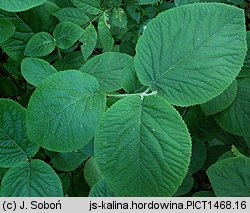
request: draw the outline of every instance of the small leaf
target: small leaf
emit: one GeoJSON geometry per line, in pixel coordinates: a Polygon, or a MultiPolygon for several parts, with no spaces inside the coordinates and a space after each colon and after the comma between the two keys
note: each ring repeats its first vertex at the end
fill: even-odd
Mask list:
{"type": "Polygon", "coordinates": [[[82,35],[84,31],[81,27],[77,25],[70,22],[61,22],[56,26],[54,30],[53,35],[56,41],[56,46],[62,49],[65,49],[69,48],[74,45],[74,44],[82,35]]]}
{"type": "Polygon", "coordinates": [[[212,115],[222,111],[226,109],[226,108],[230,106],[236,97],[237,93],[237,82],[235,79],[232,84],[222,93],[218,96],[202,105],[201,106],[202,111],[204,112],[206,116],[212,115]]]}
{"type": "Polygon", "coordinates": [[[9,20],[5,19],[2,19],[1,17],[0,22],[0,44],[7,40],[13,35],[15,31],[15,27],[9,20]]]}
{"type": "Polygon", "coordinates": [[[57,60],[53,65],[58,71],[71,70],[73,69],[78,70],[85,62],[83,56],[82,58],[82,53],[79,51],[71,51],[73,52],[69,52],[63,55],[62,59],[57,60]]]}
{"type": "Polygon", "coordinates": [[[247,79],[241,79],[237,80],[238,89],[236,98],[235,99],[231,105],[226,109],[225,110],[214,115],[215,121],[225,130],[233,134],[241,136],[250,136],[250,101],[249,103],[250,97],[250,79],[245,78],[247,79]]]}
{"type": "Polygon", "coordinates": [[[21,64],[21,68],[22,74],[27,81],[31,84],[37,87],[41,82],[49,76],[57,72],[57,70],[51,65],[48,62],[41,59],[33,58],[26,58],[22,60],[21,64]]]}
{"type": "Polygon", "coordinates": [[[128,93],[139,92],[141,92],[142,89],[146,90],[144,86],[139,82],[134,66],[134,58],[131,58],[129,62],[128,62],[126,66],[123,70],[122,79],[122,86],[124,90],[128,93]]]}
{"type": "Polygon", "coordinates": [[[31,8],[38,6],[42,4],[48,0],[45,0],[12,0],[1,0],[0,3],[0,9],[11,12],[18,12],[30,9],[31,8]]]}
{"type": "Polygon", "coordinates": [[[31,38],[27,44],[25,51],[25,55],[33,57],[40,57],[45,56],[51,53],[55,48],[55,41],[53,37],[49,34],[45,32],[39,32],[31,37],[31,38]]]}
{"type": "Polygon", "coordinates": [[[250,78],[250,31],[247,31],[247,38],[246,36],[247,42],[247,46],[248,50],[246,55],[244,63],[240,73],[237,77],[242,78],[246,78],[246,77],[250,78]]]}
{"type": "Polygon", "coordinates": [[[140,23],[141,17],[141,9],[138,4],[139,3],[133,3],[127,6],[127,11],[131,18],[137,22],[138,23],[140,23]]]}
{"type": "Polygon", "coordinates": [[[215,197],[214,192],[212,191],[199,191],[195,193],[191,196],[194,197],[215,197]]]}
{"type": "Polygon", "coordinates": [[[95,135],[95,157],[100,170],[108,184],[117,196],[170,196],[174,194],[186,175],[190,161],[191,149],[191,140],[186,126],[178,113],[174,108],[161,98],[156,96],[143,97],[143,101],[140,97],[134,96],[132,97],[126,97],[118,101],[109,108],[103,117],[95,135]]]}
{"type": "Polygon", "coordinates": [[[145,30],[137,43],[135,59],[135,68],[140,81],[143,85],[151,87],[152,90],[156,90],[160,96],[164,97],[169,103],[180,106],[187,106],[204,103],[221,94],[232,82],[238,74],[243,64],[246,52],[246,37],[244,11],[238,8],[224,4],[214,3],[196,3],[178,7],[163,12],[158,16],[147,24],[145,30]]]}
{"type": "Polygon", "coordinates": [[[203,166],[205,162],[206,158],[206,146],[204,142],[200,140],[192,138],[192,152],[191,161],[189,167],[189,171],[193,174],[199,171],[203,166]]]}
{"type": "Polygon", "coordinates": [[[32,143],[28,140],[26,128],[26,120],[25,122],[26,114],[26,110],[17,103],[10,100],[0,99],[0,167],[11,167],[15,165],[21,161],[26,161],[28,157],[33,157],[37,152],[39,148],[36,144],[32,143]]]}
{"type": "Polygon", "coordinates": [[[28,25],[32,30],[32,31],[36,33],[41,32],[46,32],[51,33],[58,21],[56,18],[52,16],[52,13],[60,9],[54,3],[50,1],[47,1],[43,4],[23,12],[18,13],[18,17],[26,23],[28,24],[28,25]]]}
{"type": "Polygon", "coordinates": [[[0,93],[1,97],[7,98],[16,96],[19,92],[17,87],[16,86],[12,81],[10,78],[4,76],[0,76],[0,93]]]}
{"type": "Polygon", "coordinates": [[[108,24],[108,20],[109,20],[108,16],[105,12],[99,19],[98,28],[98,34],[100,42],[103,48],[104,53],[105,52],[111,52],[114,44],[114,40],[111,34],[110,29],[110,25],[108,24]]]}
{"type": "Polygon", "coordinates": [[[73,171],[79,167],[83,162],[85,159],[86,161],[89,156],[90,155],[87,155],[83,149],[81,149],[76,151],[63,153],[57,153],[51,158],[51,162],[56,169],[67,172],[73,171]]]}
{"type": "Polygon", "coordinates": [[[99,93],[99,86],[97,81],[93,76],[76,71],[63,71],[55,74],[49,77],[42,82],[33,93],[30,99],[27,110],[27,129],[29,138],[36,143],[49,150],[60,152],[68,152],[77,150],[81,148],[89,142],[93,136],[96,128],[104,111],[106,100],[104,95],[99,93]]]}
{"type": "Polygon", "coordinates": [[[84,177],[86,181],[91,188],[99,181],[102,179],[102,176],[99,169],[95,159],[94,157],[91,157],[87,162],[85,165],[84,170],[84,177]]]}
{"type": "Polygon", "coordinates": [[[206,140],[215,138],[217,136],[222,132],[221,128],[219,127],[212,116],[205,116],[203,112],[198,105],[196,106],[194,106],[190,109],[188,111],[184,119],[192,136],[194,136],[199,139],[202,140],[206,139],[206,140]]]}
{"type": "Polygon", "coordinates": [[[123,69],[125,68],[128,62],[131,58],[130,56],[122,53],[108,52],[110,53],[104,53],[100,55],[93,57],[82,66],[79,71],[91,74],[92,75],[97,79],[100,85],[100,90],[107,92],[112,92],[117,90],[121,88],[121,82],[123,69]]]}
{"type": "Polygon", "coordinates": [[[194,178],[193,178],[191,173],[189,172],[188,172],[182,183],[174,195],[175,196],[182,196],[188,193],[192,188],[194,184],[194,178]]]}
{"type": "Polygon", "coordinates": [[[30,39],[34,34],[34,33],[30,27],[18,16],[14,13],[10,13],[6,12],[0,10],[0,14],[10,21],[12,22],[12,23],[15,27],[15,33],[11,36],[12,37],[0,45],[1,46],[4,52],[12,59],[16,61],[21,61],[24,57],[24,52],[27,44],[30,39]]]}
{"type": "Polygon", "coordinates": [[[72,0],[72,3],[78,8],[84,12],[88,13],[89,14],[96,15],[102,12],[100,8],[100,5],[98,0],[72,0]]]}
{"type": "Polygon", "coordinates": [[[58,176],[49,165],[44,162],[40,160],[33,160],[30,162],[21,162],[15,165],[8,170],[5,174],[2,181],[1,187],[1,191],[2,191],[1,195],[5,197],[59,197],[63,196],[62,184],[58,176]]]}
{"type": "Polygon", "coordinates": [[[119,8],[115,8],[112,10],[112,14],[111,18],[112,24],[121,28],[126,28],[127,26],[127,16],[124,10],[120,7],[119,8]]]}
{"type": "Polygon", "coordinates": [[[59,10],[52,14],[56,17],[62,22],[71,22],[80,26],[84,26],[85,24],[89,22],[89,18],[85,13],[80,10],[76,8],[70,7],[66,7],[68,8],[63,8],[59,10]]]}
{"type": "Polygon", "coordinates": [[[81,49],[81,51],[85,60],[86,61],[91,54],[95,48],[97,41],[97,33],[95,27],[91,24],[89,24],[87,28],[85,30],[83,34],[80,38],[80,42],[82,42],[81,49]]]}
{"type": "Polygon", "coordinates": [[[111,8],[119,7],[122,3],[122,0],[104,0],[105,4],[111,8]]]}
{"type": "Polygon", "coordinates": [[[89,194],[89,197],[115,197],[115,194],[114,193],[107,184],[105,180],[106,179],[103,179],[101,180],[92,187],[89,194]]]}
{"type": "Polygon", "coordinates": [[[238,197],[240,196],[245,197],[249,197],[250,195],[250,159],[245,157],[231,157],[233,158],[228,158],[220,161],[214,164],[208,168],[207,173],[208,176],[211,183],[216,196],[223,197],[238,197]]]}
{"type": "Polygon", "coordinates": [[[151,4],[155,4],[159,2],[161,0],[137,0],[139,1],[139,5],[144,5],[151,4]]]}

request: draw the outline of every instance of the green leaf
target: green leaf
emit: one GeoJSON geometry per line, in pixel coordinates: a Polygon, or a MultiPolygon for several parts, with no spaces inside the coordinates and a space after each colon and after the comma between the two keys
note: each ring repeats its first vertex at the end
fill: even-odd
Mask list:
{"type": "Polygon", "coordinates": [[[107,92],[110,92],[115,91],[121,88],[122,87],[121,82],[123,69],[124,69],[131,58],[130,56],[122,53],[109,52],[98,55],[92,58],[88,61],[81,67],[79,71],[91,74],[92,75],[97,79],[100,85],[100,90],[107,92]]]}
{"type": "Polygon", "coordinates": [[[58,174],[58,175],[62,183],[63,191],[63,192],[65,195],[68,191],[70,187],[71,180],[69,175],[71,174],[63,173],[62,173],[58,174]]]}
{"type": "Polygon", "coordinates": [[[48,62],[41,59],[33,58],[26,58],[22,60],[21,64],[21,68],[22,74],[27,81],[31,84],[37,87],[41,82],[49,76],[57,72],[57,70],[51,65],[48,62]]]}
{"type": "Polygon", "coordinates": [[[212,116],[205,116],[199,106],[194,106],[190,109],[189,109],[185,117],[185,121],[192,136],[194,136],[199,139],[202,140],[206,139],[206,140],[215,138],[217,136],[222,132],[221,128],[219,127],[215,121],[212,116]]]}
{"type": "Polygon", "coordinates": [[[96,15],[102,12],[100,8],[100,5],[98,0],[72,0],[73,4],[78,8],[84,12],[88,13],[89,14],[96,15]]]}
{"type": "Polygon", "coordinates": [[[93,76],[76,71],[66,71],[57,73],[49,77],[42,82],[33,93],[30,99],[27,111],[27,129],[29,138],[46,149],[59,152],[68,152],[78,150],[88,143],[93,136],[96,128],[103,113],[105,108],[105,96],[99,93],[99,86],[97,81],[93,76]]]}
{"type": "Polygon", "coordinates": [[[106,179],[103,179],[101,180],[92,187],[89,194],[89,197],[115,197],[115,196],[114,192],[110,189],[105,180],[106,179]]]}
{"type": "Polygon", "coordinates": [[[127,16],[124,10],[120,7],[116,8],[115,7],[112,11],[111,21],[113,25],[117,26],[121,28],[125,28],[127,27],[128,19],[127,21],[127,16]]]}
{"type": "Polygon", "coordinates": [[[89,22],[89,18],[85,13],[80,10],[76,8],[70,7],[66,7],[68,8],[63,8],[59,10],[52,14],[56,17],[62,22],[71,22],[80,26],[84,26],[85,24],[89,22]]]}
{"type": "Polygon", "coordinates": [[[69,52],[63,55],[62,59],[56,61],[53,65],[58,71],[69,70],[75,69],[78,70],[85,62],[83,56],[82,58],[82,53],[79,51],[72,51],[74,52],[69,52]]]}
{"type": "Polygon", "coordinates": [[[98,27],[98,34],[100,42],[103,48],[104,53],[105,52],[111,52],[114,44],[114,40],[111,34],[110,30],[110,26],[107,21],[109,19],[107,14],[105,13],[99,18],[98,27]]]}
{"type": "Polygon", "coordinates": [[[7,11],[14,12],[18,12],[30,9],[31,8],[38,6],[42,4],[48,0],[45,0],[13,0],[1,0],[0,3],[0,9],[7,11]]]}
{"type": "Polygon", "coordinates": [[[0,99],[0,167],[11,167],[21,161],[26,161],[28,157],[33,157],[37,152],[39,148],[36,144],[32,143],[28,140],[26,129],[26,120],[25,122],[26,114],[26,110],[17,103],[13,101],[4,99],[0,99]]]}
{"type": "Polygon", "coordinates": [[[127,6],[127,11],[131,18],[137,22],[138,23],[140,23],[141,17],[141,9],[138,4],[139,3],[134,3],[127,6]]]}
{"type": "Polygon", "coordinates": [[[85,165],[84,170],[84,177],[86,181],[91,188],[99,181],[102,179],[102,176],[99,169],[95,159],[94,157],[91,157],[87,162],[85,165]]]}
{"type": "Polygon", "coordinates": [[[53,156],[51,160],[52,166],[61,171],[69,172],[74,170],[80,166],[83,162],[85,160],[90,156],[86,154],[83,149],[81,149],[76,151],[63,153],[58,153],[53,156]]]}
{"type": "Polygon", "coordinates": [[[7,40],[13,35],[15,31],[15,27],[9,20],[5,19],[2,19],[1,17],[0,22],[0,44],[7,40]]]}
{"type": "Polygon", "coordinates": [[[31,37],[31,38],[27,44],[25,51],[25,55],[33,57],[40,57],[45,56],[51,53],[55,48],[55,43],[56,43],[54,39],[49,33],[43,32],[39,32],[31,37]]]}
{"type": "Polygon", "coordinates": [[[95,157],[100,170],[108,184],[118,196],[170,196],[174,194],[186,175],[190,161],[191,149],[191,140],[186,126],[178,113],[174,108],[161,98],[156,96],[149,96],[142,99],[136,96],[124,98],[115,103],[104,115],[96,132],[95,139],[95,157]]]}
{"type": "Polygon", "coordinates": [[[128,62],[126,66],[123,70],[122,77],[122,86],[124,90],[128,93],[137,92],[141,92],[142,88],[143,89],[145,90],[143,85],[139,82],[134,66],[134,58],[131,58],[129,62],[128,62]]]}
{"type": "Polygon", "coordinates": [[[122,3],[122,0],[104,0],[105,4],[111,8],[119,7],[122,3]]]}
{"type": "Polygon", "coordinates": [[[158,94],[174,105],[185,106],[204,103],[220,94],[228,87],[238,74],[243,64],[246,52],[246,37],[244,11],[235,7],[222,4],[213,3],[209,4],[205,3],[196,3],[177,7],[162,13],[146,25],[146,29],[137,43],[135,61],[135,66],[140,82],[154,90],[158,91],[158,94]]]}
{"type": "Polygon", "coordinates": [[[192,152],[191,161],[189,167],[189,171],[193,174],[199,171],[203,166],[205,162],[206,158],[206,147],[204,142],[196,139],[192,139],[192,152]]]}
{"type": "Polygon", "coordinates": [[[82,35],[84,31],[81,27],[77,25],[70,22],[62,22],[57,25],[54,30],[53,35],[56,41],[56,46],[62,49],[66,49],[71,47],[82,35]]]}
{"type": "Polygon", "coordinates": [[[208,176],[211,183],[216,196],[225,197],[237,197],[241,196],[244,197],[249,197],[250,195],[250,159],[245,157],[232,157],[234,158],[229,158],[218,162],[208,168],[207,173],[208,176]]]}
{"type": "Polygon", "coordinates": [[[231,150],[231,146],[219,145],[215,145],[213,146],[208,148],[206,154],[206,159],[202,169],[205,170],[212,165],[225,153],[231,150]]]}
{"type": "Polygon", "coordinates": [[[161,1],[159,0],[137,0],[139,1],[139,5],[144,5],[151,4],[155,4],[161,1]]]}
{"type": "Polygon", "coordinates": [[[76,170],[72,175],[72,179],[71,183],[72,183],[70,188],[67,194],[72,197],[87,197],[89,193],[90,189],[84,178],[82,169],[80,170],[76,170]]]}
{"type": "Polygon", "coordinates": [[[237,82],[238,88],[237,95],[235,99],[231,105],[225,110],[213,116],[218,124],[225,130],[233,134],[243,136],[250,136],[250,101],[249,103],[250,97],[250,79],[238,79],[237,82]]]}
{"type": "Polygon", "coordinates": [[[194,197],[215,197],[214,192],[212,191],[199,191],[195,193],[191,196],[194,197]]]}
{"type": "Polygon", "coordinates": [[[244,64],[240,73],[237,77],[243,78],[248,77],[249,79],[250,75],[250,31],[247,31],[247,47],[248,49],[247,54],[245,58],[244,64]]]}
{"type": "Polygon", "coordinates": [[[28,24],[28,25],[32,30],[32,31],[36,33],[41,32],[46,32],[51,33],[58,21],[57,21],[56,17],[53,17],[52,14],[54,12],[60,9],[53,3],[49,1],[46,1],[45,3],[39,6],[38,6],[26,11],[18,13],[18,15],[24,22],[28,24]]]}
{"type": "Polygon", "coordinates": [[[222,93],[218,96],[202,105],[201,106],[202,111],[204,112],[206,116],[212,115],[222,111],[229,107],[232,103],[236,97],[237,93],[237,82],[235,79],[232,84],[222,93]]]}
{"type": "Polygon", "coordinates": [[[79,38],[80,42],[82,42],[81,49],[84,59],[87,60],[88,58],[92,53],[95,48],[97,41],[97,33],[95,27],[91,24],[90,23],[86,29],[85,28],[83,35],[79,38]]]}
{"type": "Polygon", "coordinates": [[[194,178],[193,178],[191,173],[189,172],[188,172],[182,183],[174,195],[175,196],[182,196],[188,193],[192,188],[194,184],[194,178]]]}
{"type": "Polygon", "coordinates": [[[15,33],[8,40],[1,44],[1,46],[4,52],[12,59],[16,61],[21,61],[24,57],[24,52],[27,44],[30,39],[34,34],[34,33],[30,27],[20,18],[14,13],[5,12],[0,10],[0,17],[5,17],[3,18],[7,19],[12,22],[12,23],[15,27],[15,33]]]}
{"type": "Polygon", "coordinates": [[[4,76],[0,76],[0,96],[6,98],[13,97],[17,95],[18,93],[18,89],[15,84],[14,84],[10,78],[4,76]]]}
{"type": "Polygon", "coordinates": [[[11,197],[59,197],[63,196],[62,184],[58,176],[49,165],[44,162],[40,160],[33,160],[30,162],[21,162],[10,168],[6,173],[3,178],[1,186],[2,190],[2,196],[11,197]]]}

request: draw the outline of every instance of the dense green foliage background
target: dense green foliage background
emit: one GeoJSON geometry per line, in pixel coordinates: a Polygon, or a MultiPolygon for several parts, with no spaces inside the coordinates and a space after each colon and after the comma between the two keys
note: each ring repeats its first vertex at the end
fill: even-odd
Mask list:
{"type": "Polygon", "coordinates": [[[250,1],[238,0],[60,0],[0,1],[0,164],[1,196],[179,196],[250,196],[250,50],[250,32],[249,34],[250,1]]]}

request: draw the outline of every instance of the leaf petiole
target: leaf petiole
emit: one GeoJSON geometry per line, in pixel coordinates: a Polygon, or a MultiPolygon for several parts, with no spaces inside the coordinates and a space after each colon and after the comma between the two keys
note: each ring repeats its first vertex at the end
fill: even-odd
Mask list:
{"type": "Polygon", "coordinates": [[[147,88],[144,92],[140,93],[124,94],[106,94],[106,96],[110,97],[121,98],[131,96],[140,96],[142,100],[145,96],[148,96],[157,95],[157,91],[153,91],[149,93],[148,93],[150,90],[150,88],[147,88]]]}

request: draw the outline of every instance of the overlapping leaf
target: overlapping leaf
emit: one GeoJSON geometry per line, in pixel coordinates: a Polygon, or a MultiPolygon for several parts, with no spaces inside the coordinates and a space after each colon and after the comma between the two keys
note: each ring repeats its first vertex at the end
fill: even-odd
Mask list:
{"type": "Polygon", "coordinates": [[[144,85],[149,86],[154,90],[157,90],[159,94],[171,103],[176,105],[185,106],[203,103],[217,96],[227,88],[238,74],[243,64],[246,52],[246,36],[244,24],[244,11],[238,8],[221,4],[212,3],[210,4],[192,4],[178,7],[174,9],[163,12],[158,17],[147,24],[145,31],[137,43],[135,61],[135,66],[139,79],[144,85]]]}
{"type": "Polygon", "coordinates": [[[48,0],[45,0],[13,0],[1,0],[0,3],[0,9],[7,11],[14,12],[18,12],[30,9],[31,8],[35,7],[42,4],[48,0]]]}
{"type": "Polygon", "coordinates": [[[110,92],[115,91],[121,88],[122,86],[121,82],[122,80],[122,74],[127,64],[131,58],[129,55],[121,53],[104,53],[91,59],[80,68],[80,71],[91,74],[92,75],[97,79],[100,85],[100,90],[107,92],[110,92]]]}
{"type": "Polygon", "coordinates": [[[100,119],[105,108],[105,96],[99,93],[99,86],[97,80],[92,76],[75,71],[66,71],[57,73],[49,77],[40,84],[30,99],[27,111],[27,127],[28,135],[30,139],[43,147],[53,151],[62,152],[68,152],[78,150],[88,143],[93,136],[100,119]]]}
{"type": "Polygon", "coordinates": [[[95,156],[98,165],[106,181],[118,196],[168,196],[173,195],[181,183],[187,172],[190,159],[191,149],[191,143],[188,131],[183,121],[175,109],[161,98],[152,96],[142,99],[136,96],[134,97],[126,97],[114,104],[105,114],[96,132],[95,139],[95,156]]]}
{"type": "Polygon", "coordinates": [[[236,135],[245,136],[250,136],[250,125],[249,127],[250,119],[250,79],[246,78],[247,79],[241,79],[237,81],[238,85],[238,89],[236,98],[235,99],[231,105],[225,110],[215,115],[214,116],[214,117],[216,121],[222,128],[231,133],[236,135]]]}
{"type": "Polygon", "coordinates": [[[36,144],[30,142],[27,136],[26,127],[26,120],[25,122],[26,114],[26,110],[17,103],[13,101],[4,99],[0,99],[0,167],[10,167],[16,164],[21,161],[27,161],[28,157],[32,157],[35,155],[39,148],[36,144]]]}
{"type": "Polygon", "coordinates": [[[27,162],[22,162],[17,164],[8,170],[5,174],[2,181],[1,188],[1,195],[5,197],[58,197],[63,196],[62,184],[58,176],[49,165],[44,162],[40,160],[32,160],[31,162],[25,161],[27,162]]]}

